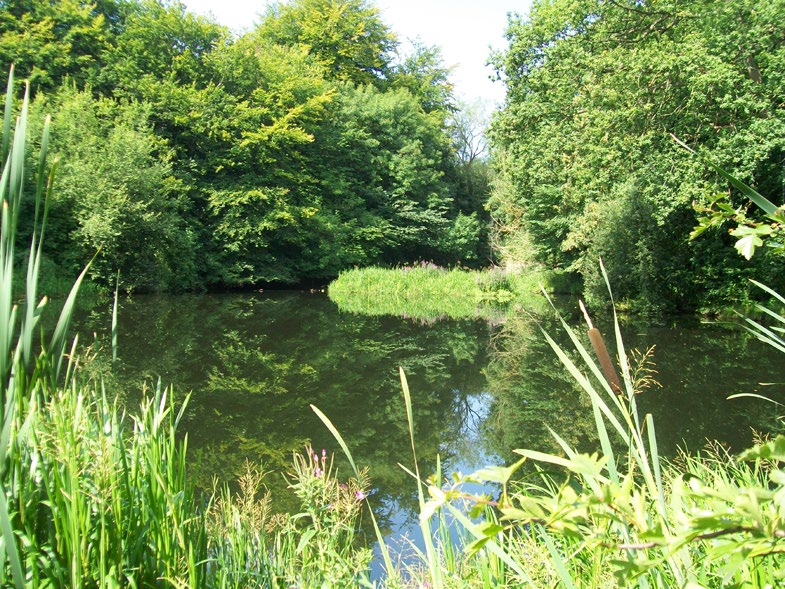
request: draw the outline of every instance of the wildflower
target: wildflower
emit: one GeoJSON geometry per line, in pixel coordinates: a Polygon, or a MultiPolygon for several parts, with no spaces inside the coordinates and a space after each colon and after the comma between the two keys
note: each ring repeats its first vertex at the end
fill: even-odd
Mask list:
{"type": "Polygon", "coordinates": [[[356,499],[359,501],[361,501],[365,499],[366,498],[366,494],[361,490],[357,490],[355,493],[356,499]]]}

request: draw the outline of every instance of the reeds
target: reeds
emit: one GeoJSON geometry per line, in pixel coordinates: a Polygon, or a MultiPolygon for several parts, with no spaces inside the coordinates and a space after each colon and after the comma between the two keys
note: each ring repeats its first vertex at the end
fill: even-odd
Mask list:
{"type": "MultiPolygon", "coordinates": [[[[554,431],[550,432],[563,451],[559,456],[530,449],[515,450],[524,458],[512,467],[488,468],[473,474],[456,476],[446,485],[437,478],[429,488],[430,500],[422,510],[422,518],[443,518],[445,509],[463,523],[470,539],[460,565],[456,565],[454,551],[441,548],[434,564],[428,554],[426,572],[442,563],[442,568],[485,571],[494,557],[496,576],[483,575],[482,586],[473,574],[463,575],[455,586],[628,587],[773,587],[781,583],[785,557],[785,437],[779,436],[736,457],[713,445],[698,456],[682,456],[674,463],[664,463],[659,456],[652,415],[639,419],[636,402],[637,387],[622,341],[618,318],[613,317],[621,390],[609,381],[579,335],[564,320],[562,324],[574,347],[569,353],[543,332],[545,338],[590,399],[601,450],[593,455],[579,454],[554,431]],[[503,485],[498,501],[468,496],[461,491],[464,482],[497,482],[503,485]],[[487,514],[479,523],[462,516],[453,503],[460,500],[475,503],[474,515],[487,514]],[[536,478],[514,479],[524,461],[535,462],[536,478]]],[[[421,576],[421,583],[439,581],[429,571],[421,576]]]]}
{"type": "Polygon", "coordinates": [[[499,269],[473,271],[457,268],[449,269],[441,268],[425,261],[417,265],[386,269],[373,267],[346,271],[330,284],[328,292],[331,299],[344,311],[366,315],[391,315],[428,322],[440,319],[493,318],[499,315],[501,310],[515,305],[528,311],[541,310],[545,301],[540,295],[537,285],[539,279],[545,278],[542,273],[533,272],[524,276],[499,269]]]}

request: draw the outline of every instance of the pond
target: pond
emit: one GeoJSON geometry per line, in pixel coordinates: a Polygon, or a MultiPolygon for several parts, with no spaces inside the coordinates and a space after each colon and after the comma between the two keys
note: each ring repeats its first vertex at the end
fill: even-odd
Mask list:
{"type": "MultiPolygon", "coordinates": [[[[215,480],[233,481],[242,473],[246,459],[266,466],[267,482],[282,509],[296,509],[286,490],[285,476],[293,453],[308,443],[340,455],[340,448],[309,406],[319,407],[342,433],[358,464],[369,466],[373,489],[372,502],[384,530],[393,535],[404,533],[417,518],[415,481],[397,464],[413,465],[398,367],[405,369],[413,399],[416,441],[421,470],[430,475],[439,455],[445,471],[468,472],[488,464],[512,461],[516,447],[557,452],[549,427],[582,451],[598,451],[590,406],[545,340],[540,327],[560,341],[565,339],[555,320],[520,313],[493,321],[479,320],[421,322],[394,317],[364,317],[341,312],[323,293],[279,292],[182,296],[136,296],[121,301],[119,315],[119,381],[129,403],[159,378],[182,401],[191,392],[185,416],[188,446],[198,484],[208,490],[215,480]]],[[[734,392],[756,392],[783,401],[783,385],[785,377],[781,355],[734,326],[687,319],[654,325],[622,321],[626,347],[644,352],[652,346],[658,384],[637,396],[641,411],[653,413],[662,454],[673,456],[680,445],[698,451],[710,437],[739,451],[752,442],[752,431],[774,428],[779,411],[775,405],[752,399],[726,400],[734,392]]],[[[106,341],[111,320],[109,308],[95,310],[79,319],[79,331],[106,341]]],[[[612,333],[610,320],[601,317],[595,321],[604,333],[612,333]]],[[[338,465],[345,476],[350,470],[338,465]]]]}

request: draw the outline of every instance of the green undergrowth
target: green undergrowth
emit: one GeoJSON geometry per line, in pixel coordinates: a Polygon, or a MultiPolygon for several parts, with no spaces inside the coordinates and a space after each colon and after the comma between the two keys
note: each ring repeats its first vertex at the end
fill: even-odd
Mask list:
{"type": "MultiPolygon", "coordinates": [[[[61,301],[65,300],[74,284],[75,275],[65,271],[45,256],[43,254],[40,261],[38,292],[41,296],[45,296],[50,300],[61,301]]],[[[90,309],[103,302],[111,301],[111,291],[100,285],[90,280],[90,276],[85,276],[79,288],[79,295],[75,300],[75,304],[78,308],[90,309]]],[[[14,300],[21,300],[25,295],[24,273],[15,277],[14,285],[14,300]]],[[[26,263],[21,265],[26,268],[26,263]]]]}
{"type": "Polygon", "coordinates": [[[547,303],[541,293],[540,284],[549,284],[550,273],[540,270],[506,271],[500,268],[478,271],[457,268],[447,269],[425,262],[418,265],[388,269],[373,267],[346,271],[330,284],[328,291],[330,297],[343,311],[365,315],[390,315],[426,321],[439,319],[492,318],[510,311],[538,312],[547,308],[547,303]]]}
{"type": "MultiPolygon", "coordinates": [[[[778,587],[785,583],[785,435],[760,440],[757,446],[737,456],[713,443],[697,455],[683,454],[670,461],[660,458],[654,421],[651,415],[639,416],[637,397],[646,388],[650,373],[626,353],[618,320],[612,337],[608,339],[611,354],[601,353],[600,334],[589,325],[588,338],[561,321],[572,345],[564,349],[544,331],[543,336],[590,401],[600,446],[594,454],[580,454],[554,431],[550,432],[562,451],[555,455],[528,448],[514,450],[522,458],[514,465],[484,468],[474,473],[444,476],[438,471],[420,484],[428,490],[421,493],[420,520],[428,525],[427,541],[431,543],[416,580],[419,587],[488,587],[663,588],[778,587]],[[438,532],[449,520],[458,520],[466,544],[460,552],[440,541],[438,532]],[[468,492],[479,483],[501,485],[502,491],[492,497],[468,492]]],[[[748,330],[762,340],[785,352],[782,311],[769,310],[774,327],[748,320],[748,330]]],[[[404,378],[403,385],[406,406],[411,403],[404,378]]],[[[785,299],[768,290],[783,306],[785,299]]]]}

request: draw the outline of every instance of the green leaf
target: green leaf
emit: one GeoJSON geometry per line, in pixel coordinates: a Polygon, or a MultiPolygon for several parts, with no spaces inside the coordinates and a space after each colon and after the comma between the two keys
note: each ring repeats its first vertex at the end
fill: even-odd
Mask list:
{"type": "Polygon", "coordinates": [[[754,226],[746,225],[741,225],[729,233],[733,236],[740,238],[734,246],[748,261],[752,256],[756,248],[763,245],[762,237],[771,235],[773,229],[768,225],[758,225],[754,226]]]}
{"type": "Polygon", "coordinates": [[[745,259],[750,260],[754,254],[756,248],[763,245],[763,241],[756,234],[749,234],[737,241],[734,247],[745,259]]]}
{"type": "Polygon", "coordinates": [[[574,459],[569,460],[561,457],[532,450],[524,450],[516,449],[514,452],[530,459],[553,464],[564,467],[575,473],[591,477],[599,477],[607,462],[607,457],[600,457],[596,454],[590,456],[585,454],[576,455],[574,459]]]}
{"type": "Polygon", "coordinates": [[[751,460],[764,459],[780,461],[785,461],[785,435],[778,435],[775,439],[766,443],[747,450],[740,455],[740,460],[751,460]]]}
{"type": "Polygon", "coordinates": [[[517,470],[522,466],[526,459],[525,457],[512,465],[507,467],[501,466],[489,466],[476,471],[467,477],[467,480],[487,482],[494,482],[502,484],[506,484],[517,470]]]}

